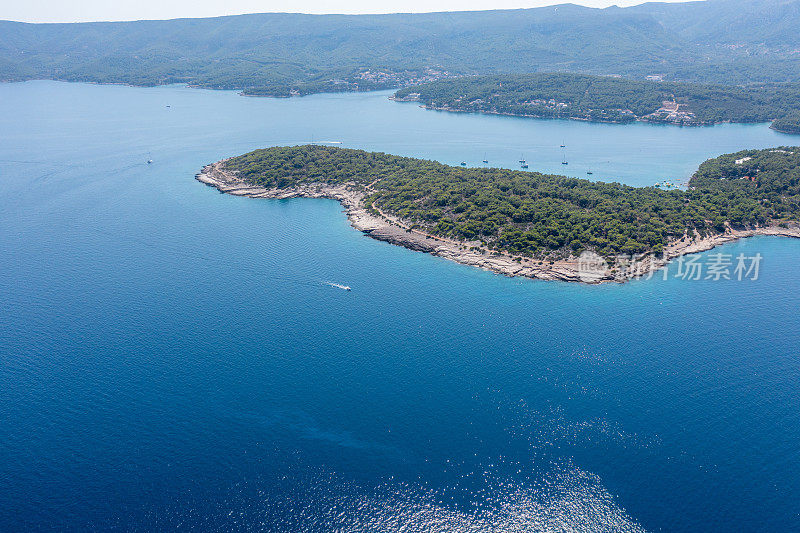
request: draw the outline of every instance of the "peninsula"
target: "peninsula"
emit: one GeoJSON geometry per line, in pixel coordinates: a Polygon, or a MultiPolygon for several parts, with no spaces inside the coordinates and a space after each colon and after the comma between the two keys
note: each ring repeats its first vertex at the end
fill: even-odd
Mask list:
{"type": "Polygon", "coordinates": [[[353,227],[374,238],[510,276],[582,282],[624,281],[653,271],[679,255],[703,251],[732,240],[755,235],[800,236],[800,148],[782,147],[769,150],[751,150],[725,155],[704,162],[690,180],[688,190],[663,190],[656,187],[637,187],[505,169],[452,167],[437,162],[366,151],[311,145],[265,148],[205,166],[196,179],[226,193],[257,198],[331,198],[343,204],[353,227]],[[587,277],[581,270],[579,256],[590,251],[606,261],[607,266],[587,277]],[[617,268],[619,256],[627,258],[624,272],[617,268]]]}
{"type": "Polygon", "coordinates": [[[426,108],[445,111],[472,112],[538,118],[554,118],[619,123],[641,121],[689,126],[731,122],[746,123],[774,121],[772,128],[788,133],[799,133],[797,111],[800,107],[800,83],[753,84],[744,86],[667,82],[654,75],[652,80],[635,80],[616,77],[561,73],[536,73],[465,77],[439,80],[404,88],[395,93],[391,99],[399,101],[418,101],[426,108]]]}

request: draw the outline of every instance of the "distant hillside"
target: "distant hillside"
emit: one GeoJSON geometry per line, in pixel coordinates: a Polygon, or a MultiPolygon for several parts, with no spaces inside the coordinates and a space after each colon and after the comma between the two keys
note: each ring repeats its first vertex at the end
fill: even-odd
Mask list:
{"type": "Polygon", "coordinates": [[[691,84],[687,83],[644,81],[566,73],[537,73],[524,75],[503,75],[468,77],[436,81],[399,90],[394,95],[395,99],[419,101],[429,108],[444,110],[491,113],[542,118],[559,118],[611,122],[626,122],[641,120],[688,125],[698,125],[725,122],[765,122],[777,119],[772,127],[781,131],[795,132],[787,117],[795,116],[794,125],[800,106],[800,84],[762,84],[745,86],[691,84]]]}
{"type": "Polygon", "coordinates": [[[284,95],[324,91],[355,90],[395,87],[446,76],[546,71],[567,71],[642,77],[649,74],[663,74],[669,79],[742,83],[753,81],[800,81],[800,31],[799,0],[712,1],[675,4],[647,4],[631,8],[593,9],[569,4],[524,10],[382,15],[332,15],[260,14],[201,19],[75,24],[29,24],[0,21],[0,79],[8,81],[41,78],[148,85],[181,82],[214,88],[241,89],[251,94],[284,95]]]}
{"type": "Polygon", "coordinates": [[[657,20],[662,26],[672,29],[676,35],[693,43],[724,46],[735,45],[756,46],[789,50],[796,50],[800,43],[798,24],[800,20],[800,2],[789,0],[712,0],[682,4],[658,3],[648,3],[624,9],[631,13],[645,14],[657,20]]]}

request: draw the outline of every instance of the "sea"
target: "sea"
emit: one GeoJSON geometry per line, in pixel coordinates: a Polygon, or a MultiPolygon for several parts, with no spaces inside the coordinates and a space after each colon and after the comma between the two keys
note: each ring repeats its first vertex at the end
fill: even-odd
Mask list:
{"type": "Polygon", "coordinates": [[[389,92],[317,95],[290,99],[248,98],[233,92],[170,86],[151,88],[36,81],[0,84],[0,531],[624,531],[799,531],[800,519],[800,240],[764,236],[731,243],[698,256],[703,273],[687,276],[682,264],[629,283],[591,285],[509,278],[371,239],[350,227],[338,202],[318,199],[260,200],[225,195],[193,179],[204,164],[262,147],[314,142],[476,166],[518,167],[523,158],[533,170],[636,185],[685,181],[705,158],[743,149],[800,144],[800,139],[757,124],[689,128],[642,124],[620,125],[437,112],[388,100],[389,92]]]}

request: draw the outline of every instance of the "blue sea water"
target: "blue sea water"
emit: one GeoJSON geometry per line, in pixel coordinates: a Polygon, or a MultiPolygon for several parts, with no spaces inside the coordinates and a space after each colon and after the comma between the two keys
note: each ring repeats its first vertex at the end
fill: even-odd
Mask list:
{"type": "Polygon", "coordinates": [[[587,286],[506,278],[369,239],[349,227],[338,203],[325,200],[262,201],[222,195],[192,179],[203,164],[259,147],[336,139],[346,146],[477,165],[486,153],[492,164],[514,167],[521,153],[536,170],[562,172],[560,143],[567,144],[571,173],[638,184],[685,178],[705,158],[743,148],[798,144],[798,137],[781,135],[760,124],[690,129],[639,124],[622,126],[437,113],[386,100],[387,93],[325,95],[285,100],[244,98],[230,92],[31,82],[0,87],[0,530],[149,530],[160,529],[314,531],[392,530],[419,531],[788,531],[800,529],[800,321],[799,240],[752,238],[713,251],[764,256],[758,280],[695,281],[659,276],[622,285],[587,286]],[[351,293],[325,284],[349,284],[351,293]]]}

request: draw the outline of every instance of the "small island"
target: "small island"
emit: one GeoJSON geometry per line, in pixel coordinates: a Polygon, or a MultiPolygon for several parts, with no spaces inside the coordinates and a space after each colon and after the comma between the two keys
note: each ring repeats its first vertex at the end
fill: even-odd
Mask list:
{"type": "Polygon", "coordinates": [[[341,201],[353,226],[371,237],[506,275],[553,280],[589,282],[622,281],[653,272],[677,256],[707,250],[726,242],[755,235],[800,236],[800,148],[786,147],[764,150],[750,150],[724,155],[704,162],[690,180],[686,190],[638,187],[506,169],[453,167],[433,161],[358,150],[312,145],[265,148],[205,166],[196,179],[226,193],[257,198],[328,198],[341,201]],[[621,256],[629,257],[629,266],[623,274],[610,267],[589,279],[580,273],[579,256],[588,251],[612,263],[621,256]]]}
{"type": "Polygon", "coordinates": [[[690,126],[709,125],[727,122],[749,123],[774,121],[772,128],[787,133],[800,133],[796,111],[800,108],[800,84],[778,83],[742,86],[683,83],[564,73],[536,73],[465,77],[439,80],[398,90],[391,98],[397,101],[417,101],[428,109],[459,112],[472,112],[536,118],[548,118],[620,123],[639,121],[690,126]]]}

